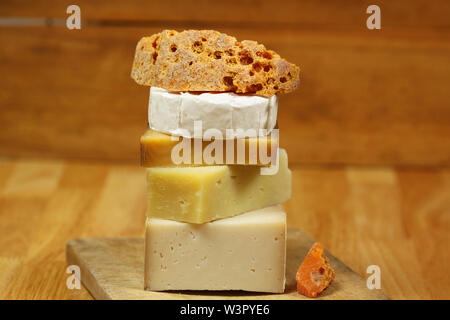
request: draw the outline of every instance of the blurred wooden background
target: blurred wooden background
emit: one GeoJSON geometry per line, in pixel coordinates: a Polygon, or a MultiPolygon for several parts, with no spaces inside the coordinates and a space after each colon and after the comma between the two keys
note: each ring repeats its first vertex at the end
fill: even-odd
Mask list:
{"type": "Polygon", "coordinates": [[[449,299],[450,275],[442,271],[450,268],[450,35],[450,0],[402,0],[388,1],[324,0],[241,0],[215,1],[193,0],[140,1],[98,0],[56,1],[2,0],[0,6],[0,236],[0,298],[16,299],[90,298],[85,290],[73,292],[65,287],[64,243],[73,237],[142,237],[146,202],[144,172],[139,166],[139,138],[146,128],[148,89],[137,85],[129,76],[136,43],[141,37],[166,29],[216,29],[242,39],[257,40],[302,68],[302,82],[299,91],[280,98],[279,121],[281,144],[288,149],[290,165],[293,170],[293,198],[285,204],[290,226],[300,228],[325,245],[336,256],[365,278],[367,265],[376,264],[383,269],[382,288],[391,298],[449,299]],[[74,2],[81,7],[82,30],[69,30],[65,27],[66,7],[74,2]],[[367,30],[365,10],[370,3],[381,6],[381,30],[367,30]]]}
{"type": "Polygon", "coordinates": [[[137,85],[129,76],[136,43],[142,37],[169,27],[178,30],[190,28],[216,29],[241,39],[251,39],[259,41],[302,68],[302,82],[299,91],[281,97],[279,113],[280,143],[288,149],[291,164],[327,164],[450,165],[450,1],[440,0],[358,1],[342,0],[272,1],[254,0],[217,2],[184,0],[166,1],[75,1],[81,8],[82,30],[69,30],[65,28],[66,11],[69,1],[1,0],[0,7],[0,156],[9,157],[23,156],[107,160],[138,163],[138,137],[145,130],[148,88],[137,85]],[[382,30],[366,29],[366,7],[374,2],[381,7],[382,30]]]}

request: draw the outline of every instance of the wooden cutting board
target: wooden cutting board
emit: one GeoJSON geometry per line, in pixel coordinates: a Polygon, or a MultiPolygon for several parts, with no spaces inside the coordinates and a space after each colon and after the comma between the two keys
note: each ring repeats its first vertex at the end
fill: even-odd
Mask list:
{"type": "MultiPolygon", "coordinates": [[[[153,292],[144,290],[144,238],[76,239],[68,241],[66,248],[66,260],[69,265],[79,265],[81,272],[81,279],[83,284],[95,299],[188,299],[270,299],[297,300],[308,299],[296,292],[295,275],[298,267],[313,243],[312,239],[304,233],[296,229],[288,229],[286,289],[284,294],[271,294],[236,291],[179,291],[153,292]]],[[[336,277],[331,286],[323,292],[319,299],[370,299],[381,300],[389,298],[380,290],[369,290],[366,286],[366,280],[354,272],[331,254],[327,253],[336,272],[336,277]]]]}

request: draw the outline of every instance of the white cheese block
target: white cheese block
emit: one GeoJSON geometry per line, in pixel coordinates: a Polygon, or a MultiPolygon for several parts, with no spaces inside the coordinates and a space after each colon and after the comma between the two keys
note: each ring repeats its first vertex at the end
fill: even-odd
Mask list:
{"type": "Polygon", "coordinates": [[[161,291],[166,290],[241,290],[257,292],[268,292],[279,293],[284,292],[285,282],[286,256],[286,215],[281,206],[272,206],[236,216],[198,225],[156,218],[146,218],[145,286],[147,290],[161,291]]]}
{"type": "Polygon", "coordinates": [[[148,112],[148,119],[149,127],[153,130],[177,136],[182,136],[190,138],[194,137],[194,121],[202,121],[202,133],[211,128],[219,130],[224,138],[226,137],[226,129],[241,129],[246,131],[254,128],[254,133],[247,136],[257,136],[269,134],[276,125],[278,104],[277,95],[269,98],[252,94],[246,95],[227,92],[223,93],[204,93],[172,92],[156,87],[151,87],[148,112]],[[259,129],[265,129],[262,133],[259,129]]]}

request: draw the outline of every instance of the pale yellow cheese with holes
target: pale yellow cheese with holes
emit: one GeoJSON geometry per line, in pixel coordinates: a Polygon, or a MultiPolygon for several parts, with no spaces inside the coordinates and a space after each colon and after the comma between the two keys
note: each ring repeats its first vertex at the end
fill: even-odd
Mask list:
{"type": "Polygon", "coordinates": [[[146,227],[145,272],[145,289],[158,291],[167,290],[243,290],[247,291],[283,293],[285,285],[286,253],[286,215],[281,206],[273,206],[232,217],[198,225],[156,218],[147,218],[146,227]]]}
{"type": "Polygon", "coordinates": [[[147,216],[199,224],[237,215],[245,212],[279,204],[288,200],[291,196],[291,172],[288,168],[287,152],[283,149],[279,150],[279,165],[277,173],[272,175],[262,175],[259,167],[251,166],[215,166],[193,167],[154,167],[146,169],[147,176],[148,198],[147,216]]]}

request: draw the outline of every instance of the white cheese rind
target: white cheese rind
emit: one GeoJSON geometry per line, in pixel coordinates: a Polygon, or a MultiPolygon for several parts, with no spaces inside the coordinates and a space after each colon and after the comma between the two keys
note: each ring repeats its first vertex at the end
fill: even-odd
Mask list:
{"type": "Polygon", "coordinates": [[[190,138],[194,137],[194,121],[202,121],[202,128],[203,132],[212,128],[219,130],[225,139],[226,135],[226,129],[241,129],[247,132],[250,129],[254,129],[254,134],[249,136],[268,135],[276,125],[277,118],[278,100],[276,95],[269,98],[256,95],[240,95],[228,92],[222,93],[208,93],[170,92],[164,89],[151,86],[148,113],[148,122],[151,129],[161,132],[178,136],[182,136],[190,138]],[[260,129],[266,130],[260,133],[260,129]]]}
{"type": "Polygon", "coordinates": [[[145,283],[145,289],[154,291],[175,290],[241,290],[257,292],[268,292],[279,293],[284,292],[286,263],[286,215],[281,206],[274,206],[253,211],[237,216],[199,225],[155,218],[148,218],[146,224],[145,283]]]}

